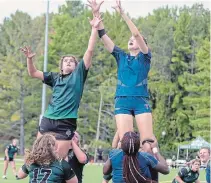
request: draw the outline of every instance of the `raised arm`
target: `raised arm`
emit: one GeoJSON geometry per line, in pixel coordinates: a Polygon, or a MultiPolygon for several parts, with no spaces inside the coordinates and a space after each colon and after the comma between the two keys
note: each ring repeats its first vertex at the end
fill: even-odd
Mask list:
{"type": "Polygon", "coordinates": [[[162,173],[163,174],[169,174],[170,171],[165,159],[164,158],[160,153],[159,151],[158,144],[156,137],[154,135],[153,139],[154,141],[155,142],[151,143],[152,153],[153,151],[154,155],[158,161],[158,163],[156,167],[154,169],[158,172],[162,173]]]}
{"type": "Polygon", "coordinates": [[[140,33],[138,29],[135,25],[126,14],[125,15],[123,8],[122,10],[121,2],[120,0],[116,0],[116,6],[112,8],[114,8],[118,13],[120,13],[121,16],[124,20],[128,26],[133,36],[136,40],[141,51],[141,52],[145,54],[148,53],[148,48],[145,42],[143,37],[140,33]]]}
{"type": "Polygon", "coordinates": [[[163,174],[169,174],[170,172],[167,164],[165,160],[162,155],[158,152],[156,153],[156,157],[158,161],[157,167],[156,165],[155,170],[163,174]]]}
{"type": "MultiPolygon", "coordinates": [[[[99,36],[101,39],[106,49],[111,53],[112,53],[115,45],[108,35],[106,33],[104,27],[103,22],[101,21],[98,28],[98,32],[99,36]]],[[[100,7],[104,1],[103,0],[98,4],[97,5],[96,0],[88,0],[88,4],[87,5],[91,7],[92,11],[94,16],[100,16],[100,11],[99,13],[100,7]]]]}
{"type": "Polygon", "coordinates": [[[72,142],[72,147],[73,151],[76,156],[78,160],[81,164],[86,164],[88,161],[88,157],[87,156],[80,148],[74,141],[73,139],[72,142]]]}
{"type": "Polygon", "coordinates": [[[92,58],[94,50],[94,48],[96,43],[97,35],[97,29],[101,20],[100,17],[94,17],[93,20],[90,21],[91,27],[92,25],[91,35],[88,43],[88,47],[85,53],[83,58],[86,69],[88,69],[91,65],[92,58]]]}
{"type": "Polygon", "coordinates": [[[32,59],[35,55],[36,54],[31,52],[31,48],[30,47],[26,47],[26,46],[22,48],[19,49],[23,52],[27,59],[27,64],[28,72],[31,77],[36,78],[43,80],[44,80],[43,72],[36,69],[36,68],[32,60],[32,59]]]}
{"type": "Polygon", "coordinates": [[[107,159],[107,160],[104,165],[103,170],[103,174],[106,175],[110,174],[112,171],[112,167],[110,159],[107,159]]]}

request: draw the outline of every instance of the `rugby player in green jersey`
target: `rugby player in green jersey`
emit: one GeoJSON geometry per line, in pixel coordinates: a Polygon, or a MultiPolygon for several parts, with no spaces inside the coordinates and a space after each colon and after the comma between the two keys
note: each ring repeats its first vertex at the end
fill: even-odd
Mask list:
{"type": "Polygon", "coordinates": [[[60,72],[44,72],[37,70],[32,60],[36,53],[32,53],[30,47],[25,47],[21,48],[21,50],[27,58],[27,64],[28,72],[31,77],[39,79],[52,88],[52,96],[49,104],[41,120],[39,127],[38,137],[45,133],[52,132],[56,133],[56,138],[58,142],[58,150],[60,157],[65,158],[68,153],[71,140],[77,127],[78,110],[88,72],[91,65],[94,48],[96,42],[97,36],[97,27],[100,21],[101,21],[100,17],[95,17],[89,22],[92,28],[87,50],[84,55],[82,60],[78,64],[78,62],[74,56],[63,56],[60,61],[59,68],[60,66],[60,72]]]}
{"type": "Polygon", "coordinates": [[[190,167],[185,167],[181,168],[179,172],[178,171],[178,175],[175,178],[172,183],[200,183],[199,179],[198,181],[199,175],[199,170],[201,163],[199,159],[196,159],[191,161],[192,163],[190,167]]]}
{"type": "Polygon", "coordinates": [[[18,150],[17,144],[18,140],[17,139],[13,139],[12,142],[12,144],[8,145],[5,150],[4,166],[3,173],[3,177],[1,178],[6,179],[7,179],[6,175],[7,167],[8,169],[8,164],[10,163],[12,167],[13,173],[16,177],[17,179],[16,170],[15,160],[18,150]]]}
{"type": "Polygon", "coordinates": [[[31,151],[26,153],[25,158],[25,163],[20,169],[18,173],[18,178],[21,179],[26,178],[29,174],[29,182],[32,183],[42,182],[43,183],[60,183],[64,180],[68,183],[78,183],[78,180],[74,172],[68,163],[64,160],[59,158],[57,154],[57,148],[58,146],[56,140],[54,136],[49,134],[45,134],[37,139],[35,142],[31,151]]]}

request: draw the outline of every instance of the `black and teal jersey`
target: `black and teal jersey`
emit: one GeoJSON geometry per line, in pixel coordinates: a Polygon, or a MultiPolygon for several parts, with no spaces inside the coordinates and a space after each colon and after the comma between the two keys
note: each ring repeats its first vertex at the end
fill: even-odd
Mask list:
{"type": "Polygon", "coordinates": [[[47,109],[44,114],[44,117],[51,119],[60,119],[77,118],[78,116],[78,110],[80,102],[83,92],[84,85],[87,77],[88,71],[85,66],[83,59],[78,65],[74,71],[72,73],[62,76],[58,73],[50,72],[44,72],[44,80],[43,82],[51,87],[52,87],[52,96],[49,104],[47,109]]]}
{"type": "MultiPolygon", "coordinates": [[[[186,168],[181,168],[179,172],[178,171],[178,175],[183,181],[183,182],[187,183],[191,183],[195,182],[198,178],[199,177],[199,173],[197,172],[192,171],[189,167],[184,167],[186,168]]],[[[174,179],[172,183],[177,183],[179,182],[174,179]]]]}
{"type": "Polygon", "coordinates": [[[41,166],[36,164],[32,164],[29,166],[28,166],[24,164],[22,167],[23,172],[29,175],[29,182],[32,183],[38,183],[36,182],[45,183],[62,183],[63,180],[69,180],[75,176],[75,174],[71,167],[70,166],[65,160],[60,160],[62,161],[56,161],[47,166],[41,166]]]}
{"type": "Polygon", "coordinates": [[[8,150],[8,154],[9,158],[14,158],[14,154],[18,152],[18,150],[17,146],[15,146],[11,144],[6,147],[8,150]]]}

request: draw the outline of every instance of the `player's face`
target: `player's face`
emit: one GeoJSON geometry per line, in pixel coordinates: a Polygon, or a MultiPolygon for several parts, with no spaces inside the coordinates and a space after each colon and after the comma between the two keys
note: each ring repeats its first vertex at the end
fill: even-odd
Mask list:
{"type": "Polygon", "coordinates": [[[12,143],[15,147],[17,144],[17,140],[15,138],[12,142],[12,143]]]}
{"type": "Polygon", "coordinates": [[[200,160],[204,163],[205,163],[209,160],[210,156],[209,151],[208,149],[201,149],[199,154],[200,158],[200,160]]]}
{"type": "Polygon", "coordinates": [[[64,57],[63,59],[63,63],[62,67],[63,71],[63,74],[68,74],[74,71],[76,67],[76,62],[74,58],[72,57],[64,57]]]}
{"type": "Polygon", "coordinates": [[[200,163],[198,162],[194,162],[193,166],[192,164],[192,169],[194,172],[198,171],[200,167],[200,163]]]}
{"type": "Polygon", "coordinates": [[[138,50],[139,48],[138,44],[135,38],[133,36],[129,39],[128,44],[128,50],[130,51],[134,50],[138,50]]]}

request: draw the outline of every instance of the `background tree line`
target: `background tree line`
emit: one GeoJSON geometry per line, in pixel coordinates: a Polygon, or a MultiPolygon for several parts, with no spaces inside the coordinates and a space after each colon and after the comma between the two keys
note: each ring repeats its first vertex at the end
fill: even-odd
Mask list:
{"type": "MultiPolygon", "coordinates": [[[[210,139],[210,45],[210,11],[200,4],[196,4],[191,7],[173,8],[166,7],[157,9],[145,17],[139,17],[133,20],[147,40],[152,52],[152,61],[149,77],[149,85],[150,99],[154,121],[154,131],[161,145],[163,151],[175,150],[177,144],[192,140],[199,135],[208,140],[210,139]],[[167,132],[165,136],[161,135],[163,131],[167,132]]],[[[39,16],[33,19],[26,13],[18,11],[5,20],[0,26],[0,131],[1,146],[5,145],[11,139],[15,137],[21,139],[21,149],[23,153],[24,141],[27,147],[31,145],[36,137],[41,106],[41,100],[42,82],[28,76],[26,65],[26,60],[18,48],[24,45],[31,45],[36,55],[35,63],[38,69],[42,70],[43,66],[45,15],[39,16]]],[[[89,72],[79,111],[78,130],[82,136],[82,143],[92,147],[99,144],[109,148],[115,131],[115,122],[113,112],[117,65],[114,59],[105,49],[99,39],[96,46],[92,67],[89,72]],[[102,106],[100,124],[100,141],[95,142],[100,100],[102,98],[102,106]]],[[[59,60],[62,55],[70,53],[81,59],[87,47],[91,29],[87,18],[92,16],[91,11],[87,9],[81,1],[68,1],[65,5],[61,6],[57,14],[50,13],[48,65],[48,71],[58,71],[59,60]]],[[[126,50],[130,32],[118,14],[106,12],[103,17],[107,33],[118,46],[126,50]]],[[[48,100],[51,92],[48,88],[48,100]]]]}

